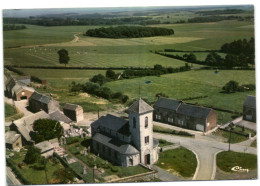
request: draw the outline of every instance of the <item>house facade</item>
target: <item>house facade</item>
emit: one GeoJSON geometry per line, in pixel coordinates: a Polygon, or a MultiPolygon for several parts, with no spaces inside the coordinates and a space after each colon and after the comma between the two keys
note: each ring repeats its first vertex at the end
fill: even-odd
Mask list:
{"type": "Polygon", "coordinates": [[[55,100],[50,98],[50,97],[40,94],[39,93],[35,91],[31,96],[29,100],[29,107],[33,112],[37,112],[41,110],[43,110],[47,113],[51,113],[57,110],[59,110],[59,102],[55,100]]]}
{"type": "Polygon", "coordinates": [[[123,166],[135,166],[141,163],[147,165],[152,164],[158,160],[158,141],[153,138],[153,127],[152,123],[153,119],[152,116],[153,108],[146,103],[140,98],[140,99],[131,105],[128,110],[129,114],[129,121],[109,114],[101,117],[96,121],[91,124],[92,138],[93,151],[100,156],[105,158],[114,163],[123,166]]]}
{"type": "Polygon", "coordinates": [[[84,120],[83,109],[81,106],[73,104],[66,103],[63,108],[63,113],[73,121],[78,122],[84,120]]]}
{"type": "Polygon", "coordinates": [[[18,149],[16,148],[21,149],[22,147],[22,140],[21,135],[17,133],[14,131],[9,131],[5,133],[5,140],[6,148],[7,148],[11,150],[18,149]]]}
{"type": "Polygon", "coordinates": [[[154,106],[154,110],[153,115],[154,120],[160,122],[188,129],[200,131],[205,132],[214,128],[217,126],[217,114],[213,109],[184,103],[182,101],[176,100],[161,97],[155,102],[154,106]]]}
{"type": "Polygon", "coordinates": [[[13,87],[12,92],[12,96],[13,100],[19,101],[25,99],[29,99],[31,96],[35,91],[33,88],[20,85],[21,84],[17,84],[13,87]]]}
{"type": "Polygon", "coordinates": [[[254,96],[247,96],[245,101],[243,105],[243,119],[246,120],[254,122],[256,122],[256,97],[254,96]]]}

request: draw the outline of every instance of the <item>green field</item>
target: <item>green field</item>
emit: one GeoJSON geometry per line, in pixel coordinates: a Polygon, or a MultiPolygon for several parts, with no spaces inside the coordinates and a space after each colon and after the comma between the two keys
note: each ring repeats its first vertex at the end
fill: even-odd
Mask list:
{"type": "Polygon", "coordinates": [[[24,114],[17,111],[12,105],[5,103],[5,121],[9,121],[16,120],[22,117],[23,117],[24,114]]]}
{"type": "Polygon", "coordinates": [[[249,171],[250,171],[257,168],[257,156],[252,154],[242,153],[230,151],[224,151],[217,154],[216,162],[218,167],[219,168],[224,171],[227,172],[234,172],[230,169],[236,166],[242,167],[242,169],[249,169],[249,171]]]}
{"type": "Polygon", "coordinates": [[[160,152],[158,163],[157,161],[156,165],[168,171],[172,172],[176,174],[176,173],[184,177],[192,177],[194,174],[197,166],[197,162],[195,154],[194,154],[189,150],[185,149],[187,148],[180,147],[180,148],[165,151],[161,153],[160,152]]]}
{"type": "Polygon", "coordinates": [[[159,77],[145,77],[126,80],[115,81],[106,83],[105,85],[115,91],[122,91],[122,93],[126,94],[133,99],[139,96],[138,88],[140,83],[140,93],[141,97],[146,98],[150,101],[154,101],[157,99],[154,94],[162,92],[167,95],[171,98],[181,100],[186,98],[202,96],[209,96],[204,98],[189,100],[184,102],[193,103],[197,103],[201,105],[209,106],[213,106],[218,108],[229,109],[233,111],[237,111],[241,112],[243,103],[247,95],[255,95],[255,91],[245,92],[240,92],[229,94],[220,93],[222,90],[222,88],[228,81],[233,80],[237,81],[240,84],[246,84],[250,83],[255,84],[255,75],[254,71],[232,70],[222,70],[216,75],[213,70],[194,70],[192,71],[163,75],[159,77]],[[146,81],[151,81],[151,84],[145,84],[146,81]]]}

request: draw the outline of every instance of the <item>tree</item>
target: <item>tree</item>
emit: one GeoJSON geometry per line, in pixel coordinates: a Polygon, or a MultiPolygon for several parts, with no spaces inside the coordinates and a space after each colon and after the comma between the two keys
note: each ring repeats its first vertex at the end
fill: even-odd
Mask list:
{"type": "Polygon", "coordinates": [[[91,82],[98,83],[101,87],[106,81],[106,80],[105,76],[101,75],[103,74],[99,74],[94,76],[90,79],[91,82]]]}
{"type": "Polygon", "coordinates": [[[227,83],[226,84],[222,89],[223,89],[225,93],[233,93],[237,91],[239,87],[239,86],[238,82],[232,80],[227,83]]]}
{"type": "Polygon", "coordinates": [[[68,63],[70,59],[69,55],[67,50],[63,49],[62,49],[57,52],[59,56],[59,63],[61,64],[65,64],[65,68],[68,63]]]}
{"type": "Polygon", "coordinates": [[[33,146],[30,146],[25,156],[24,162],[27,164],[32,164],[37,162],[41,160],[40,149],[37,148],[33,146]]]}
{"type": "MultiPolygon", "coordinates": [[[[34,133],[35,134],[31,135],[32,139],[35,140],[35,136],[43,136],[42,140],[47,140],[55,138],[60,138],[63,134],[63,129],[60,123],[60,122],[54,120],[48,119],[38,119],[40,120],[36,120],[33,125],[34,133]]],[[[39,142],[41,142],[40,140],[39,142]]]]}
{"type": "Polygon", "coordinates": [[[117,78],[116,73],[112,70],[110,69],[106,71],[106,77],[112,79],[113,80],[117,78]]]}

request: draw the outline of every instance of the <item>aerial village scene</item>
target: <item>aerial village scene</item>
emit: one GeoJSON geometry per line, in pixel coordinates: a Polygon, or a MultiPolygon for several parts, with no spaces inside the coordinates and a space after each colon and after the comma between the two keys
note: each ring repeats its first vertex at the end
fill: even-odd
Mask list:
{"type": "Polygon", "coordinates": [[[6,183],[10,185],[83,184],[94,183],[159,182],[229,180],[257,180],[257,173],[256,81],[255,74],[255,21],[253,5],[216,5],[212,6],[181,6],[101,8],[3,9],[3,84],[4,96],[6,183]]]}

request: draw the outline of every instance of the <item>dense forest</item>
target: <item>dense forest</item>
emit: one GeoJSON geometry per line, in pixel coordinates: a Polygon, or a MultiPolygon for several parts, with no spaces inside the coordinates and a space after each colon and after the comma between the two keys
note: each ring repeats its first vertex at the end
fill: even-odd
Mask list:
{"type": "Polygon", "coordinates": [[[12,25],[7,24],[9,25],[6,24],[4,25],[3,26],[3,31],[16,30],[20,30],[28,28],[27,27],[23,25],[16,25],[12,24],[12,25]]]}
{"type": "Polygon", "coordinates": [[[207,16],[203,16],[201,17],[196,17],[189,19],[188,20],[189,23],[196,23],[211,22],[216,22],[226,20],[243,19],[239,16],[209,16],[205,17],[207,16]]]}
{"type": "Polygon", "coordinates": [[[132,24],[147,25],[156,24],[160,24],[160,21],[156,20],[154,20],[150,17],[134,17],[120,18],[116,18],[110,17],[112,18],[105,17],[105,15],[100,16],[99,14],[95,16],[89,16],[86,18],[80,18],[82,17],[76,18],[71,18],[65,17],[66,18],[57,17],[40,17],[20,18],[4,18],[3,20],[5,24],[28,24],[44,26],[61,26],[80,25],[113,25],[132,24]]]}
{"type": "Polygon", "coordinates": [[[132,26],[117,26],[119,27],[115,27],[103,28],[105,27],[95,29],[91,29],[86,32],[86,35],[89,36],[93,37],[112,38],[133,38],[148,37],[159,36],[172,35],[174,34],[174,30],[172,29],[161,28],[155,27],[150,27],[132,26]]]}

